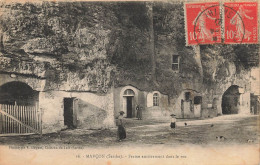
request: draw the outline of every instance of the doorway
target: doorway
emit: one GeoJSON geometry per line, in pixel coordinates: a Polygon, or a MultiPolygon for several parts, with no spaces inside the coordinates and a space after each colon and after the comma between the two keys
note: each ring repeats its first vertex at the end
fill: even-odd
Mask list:
{"type": "Polygon", "coordinates": [[[127,96],[126,98],[126,102],[127,106],[126,104],[127,110],[127,118],[132,118],[133,116],[133,100],[132,102],[133,98],[132,96],[127,96]]]}
{"type": "Polygon", "coordinates": [[[202,97],[200,96],[195,96],[194,99],[194,116],[197,117],[201,117],[201,111],[202,97]]]}
{"type": "Polygon", "coordinates": [[[239,100],[240,96],[238,88],[239,88],[238,86],[234,85],[233,85],[227,89],[224,93],[222,97],[222,114],[238,114],[239,112],[239,104],[240,104],[239,100]]]}
{"type": "Polygon", "coordinates": [[[182,98],[181,103],[181,117],[184,118],[184,100],[182,98]]]}
{"type": "Polygon", "coordinates": [[[13,81],[0,86],[0,104],[12,105],[29,106],[35,106],[38,104],[39,100],[39,92],[34,90],[28,85],[25,83],[17,81],[13,81]]]}
{"type": "Polygon", "coordinates": [[[41,116],[41,112],[38,108],[39,98],[39,92],[34,90],[27,84],[23,82],[16,81],[12,81],[7,83],[0,86],[0,135],[16,135],[29,134],[33,133],[40,134],[42,133],[41,116]]]}
{"type": "Polygon", "coordinates": [[[64,125],[65,125],[69,128],[76,128],[77,126],[77,99],[75,98],[64,98],[64,125]]]}
{"type": "Polygon", "coordinates": [[[127,118],[131,118],[135,117],[135,113],[134,106],[135,108],[134,101],[135,94],[134,91],[132,89],[128,89],[124,91],[123,96],[123,108],[127,118]]]}

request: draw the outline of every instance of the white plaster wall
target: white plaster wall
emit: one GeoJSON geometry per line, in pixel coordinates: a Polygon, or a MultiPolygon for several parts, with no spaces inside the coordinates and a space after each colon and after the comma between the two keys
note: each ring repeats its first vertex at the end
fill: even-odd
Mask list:
{"type": "Polygon", "coordinates": [[[181,100],[183,99],[184,101],[183,91],[179,96],[178,98],[173,100],[172,98],[171,103],[172,105],[173,103],[173,109],[172,110],[174,114],[175,114],[177,118],[181,118],[182,117],[181,110],[181,100]]]}
{"type": "Polygon", "coordinates": [[[127,113],[127,98],[125,97],[122,98],[123,104],[122,112],[123,110],[126,115],[127,113]]]}
{"type": "Polygon", "coordinates": [[[239,114],[250,114],[250,94],[251,93],[247,92],[240,95],[240,105],[239,114]]]}
{"type": "Polygon", "coordinates": [[[153,91],[155,92],[151,92],[147,93],[147,98],[146,96],[147,100],[147,107],[153,107],[153,95],[156,93],[158,93],[159,99],[159,106],[161,107],[166,105],[164,104],[168,104],[168,96],[166,95],[161,94],[159,91],[153,91]],[[166,98],[166,102],[165,100],[166,98]]]}
{"type": "Polygon", "coordinates": [[[253,93],[256,95],[260,95],[260,84],[259,86],[260,82],[260,75],[259,77],[260,73],[260,67],[256,67],[258,68],[252,68],[250,74],[251,91],[253,93]]]}
{"type": "Polygon", "coordinates": [[[217,96],[215,97],[216,101],[217,114],[222,115],[222,109],[221,104],[222,102],[221,97],[223,96],[219,97],[221,96],[217,96]]]}
{"type": "Polygon", "coordinates": [[[57,92],[40,92],[39,95],[39,108],[42,114],[42,131],[43,133],[47,133],[54,132],[63,128],[66,128],[64,127],[63,106],[63,98],[58,95],[57,96],[57,92]]]}
{"type": "Polygon", "coordinates": [[[194,116],[197,117],[201,117],[201,104],[196,104],[198,105],[194,105],[194,116]]]}
{"type": "Polygon", "coordinates": [[[147,107],[152,107],[153,105],[153,93],[148,93],[147,96],[147,107]]]}
{"type": "Polygon", "coordinates": [[[173,104],[173,112],[177,117],[178,118],[182,118],[181,109],[181,100],[184,100],[184,118],[193,118],[194,116],[194,109],[192,112],[190,109],[190,102],[185,101],[185,92],[191,92],[192,103],[194,103],[194,97],[196,96],[200,96],[200,94],[192,90],[184,90],[178,97],[177,99],[173,100],[171,100],[171,104],[173,104]]]}
{"type": "Polygon", "coordinates": [[[161,94],[159,91],[153,91],[155,92],[150,92],[146,93],[146,101],[147,103],[146,112],[143,113],[145,118],[162,118],[169,117],[169,115],[173,112],[170,109],[168,102],[168,96],[166,95],[161,94]],[[154,93],[158,93],[159,95],[159,106],[153,106],[153,97],[154,93]]]}
{"type": "Polygon", "coordinates": [[[191,105],[190,101],[184,101],[184,116],[185,118],[189,118],[194,117],[194,112],[191,111],[191,105]]]}
{"type": "Polygon", "coordinates": [[[157,91],[152,92],[140,91],[134,87],[132,86],[124,86],[126,87],[116,88],[114,90],[114,94],[115,116],[116,118],[119,114],[118,112],[122,110],[123,111],[126,113],[126,99],[127,98],[123,97],[123,92],[128,89],[132,89],[135,93],[135,95],[133,101],[133,105],[135,108],[136,104],[140,104],[143,108],[142,115],[143,113],[143,118],[159,118],[167,116],[169,116],[170,113],[172,113],[172,111],[170,111],[171,107],[169,107],[168,100],[168,96],[166,95],[164,95],[157,91]],[[157,93],[155,92],[159,93],[159,106],[153,106],[153,93],[157,93]]]}
{"type": "Polygon", "coordinates": [[[153,106],[155,107],[148,107],[144,113],[143,111],[143,118],[152,119],[162,119],[169,118],[171,113],[172,112],[168,110],[158,106],[153,106]]]}
{"type": "Polygon", "coordinates": [[[123,97],[123,94],[125,90],[130,89],[134,91],[135,95],[132,101],[133,110],[135,111],[135,108],[138,102],[139,93],[140,91],[134,87],[132,86],[126,86],[120,89],[119,100],[119,107],[116,111],[115,109],[116,113],[115,111],[116,115],[115,113],[116,116],[120,115],[117,113],[120,111],[124,111],[126,116],[127,113],[126,110],[126,97],[123,97]]]}
{"type": "MultiPolygon", "coordinates": [[[[104,128],[116,126],[114,124],[114,110],[113,93],[111,92],[104,96],[100,96],[93,93],[85,92],[76,92],[54,91],[50,91],[48,92],[40,92],[39,97],[39,107],[42,112],[42,121],[43,133],[54,132],[66,127],[65,125],[64,127],[64,119],[63,112],[64,114],[63,99],[66,97],[74,97],[78,98],[81,102],[85,102],[90,105],[95,107],[96,108],[92,110],[95,111],[95,109],[100,109],[106,112],[106,118],[102,121],[93,124],[93,121],[91,124],[87,123],[88,124],[84,123],[84,119],[87,118],[89,113],[83,112],[87,110],[83,108],[81,115],[84,115],[82,116],[78,116],[78,118],[83,121],[80,121],[80,122],[83,128],[104,128]]],[[[99,121],[98,120],[90,118],[92,119],[90,120],[97,121],[99,121]]],[[[92,111],[90,110],[88,109],[88,111],[92,111]]],[[[87,120],[90,122],[92,121],[87,120]]]]}

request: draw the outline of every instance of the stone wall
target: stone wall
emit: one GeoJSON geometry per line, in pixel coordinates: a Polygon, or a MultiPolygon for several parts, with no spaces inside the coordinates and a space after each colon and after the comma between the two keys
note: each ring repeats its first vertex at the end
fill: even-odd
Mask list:
{"type": "Polygon", "coordinates": [[[30,86],[33,90],[38,91],[42,91],[44,90],[45,82],[46,82],[45,79],[35,78],[37,77],[31,77],[27,75],[23,75],[12,73],[3,73],[1,74],[0,72],[0,86],[4,85],[5,84],[10,82],[17,81],[22,82],[30,86]]]}
{"type": "MultiPolygon", "coordinates": [[[[190,89],[184,89],[179,96],[172,99],[171,100],[171,105],[173,108],[173,112],[177,117],[178,118],[193,118],[195,117],[194,108],[194,97],[198,96],[202,96],[200,95],[202,94],[197,91],[190,89]],[[187,98],[186,93],[189,93],[189,98],[187,98]]],[[[202,101],[203,103],[203,98],[202,101]]]]}
{"type": "Polygon", "coordinates": [[[144,114],[144,118],[149,118],[160,119],[169,118],[169,117],[172,112],[170,106],[169,108],[168,100],[168,96],[163,94],[158,91],[153,91],[155,92],[144,92],[147,100],[147,103],[144,114]],[[154,106],[153,103],[153,96],[155,93],[158,94],[159,104],[158,106],[154,106]]]}
{"type": "Polygon", "coordinates": [[[106,95],[102,96],[92,93],[86,92],[77,92],[55,91],[47,91],[43,92],[40,92],[39,100],[39,107],[42,112],[42,123],[43,133],[54,132],[66,128],[64,124],[64,103],[63,98],[71,98],[76,97],[78,100],[77,124],[78,128],[91,129],[108,128],[114,126],[114,111],[113,94],[114,93],[110,92],[106,95]]]}
{"type": "Polygon", "coordinates": [[[133,118],[137,117],[136,116],[136,106],[139,105],[142,107],[142,112],[144,120],[145,119],[157,118],[158,119],[163,118],[170,115],[171,111],[168,102],[168,96],[160,93],[159,91],[150,92],[142,91],[134,87],[129,85],[124,87],[116,88],[114,89],[115,115],[115,116],[119,116],[119,111],[124,111],[126,117],[126,100],[124,94],[123,94],[125,90],[130,89],[134,91],[135,95],[133,98],[133,102],[132,109],[134,111],[134,115],[133,118]],[[159,106],[153,106],[153,94],[158,92],[159,96],[159,106]]]}

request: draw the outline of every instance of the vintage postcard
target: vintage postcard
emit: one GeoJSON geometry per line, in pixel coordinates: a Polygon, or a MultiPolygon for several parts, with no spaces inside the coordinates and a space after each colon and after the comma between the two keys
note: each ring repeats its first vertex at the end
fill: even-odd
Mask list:
{"type": "Polygon", "coordinates": [[[242,165],[259,165],[259,145],[260,75],[259,58],[260,54],[259,35],[259,2],[255,0],[217,0],[206,1],[192,0],[124,1],[83,1],[63,0],[47,1],[33,0],[29,1],[4,0],[0,2],[0,165],[40,165],[49,164],[76,165],[80,164],[93,165],[133,165],[137,164],[152,165],[242,165]]]}

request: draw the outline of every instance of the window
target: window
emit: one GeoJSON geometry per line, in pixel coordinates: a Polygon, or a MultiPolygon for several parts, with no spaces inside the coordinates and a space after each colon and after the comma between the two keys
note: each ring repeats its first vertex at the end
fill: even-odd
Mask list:
{"type": "Polygon", "coordinates": [[[202,102],[202,97],[200,96],[195,96],[194,99],[194,104],[201,104],[202,102]]]}
{"type": "Polygon", "coordinates": [[[129,89],[128,89],[124,91],[123,95],[126,96],[134,96],[135,94],[133,90],[129,89]]]}
{"type": "Polygon", "coordinates": [[[180,59],[179,61],[179,55],[173,55],[172,58],[172,70],[175,71],[179,71],[179,63],[180,59]]]}
{"type": "Polygon", "coordinates": [[[189,92],[185,92],[185,101],[189,101],[191,96],[191,93],[189,92]]]}
{"type": "Polygon", "coordinates": [[[153,98],[153,106],[159,106],[159,94],[158,93],[154,93],[153,98]]]}

